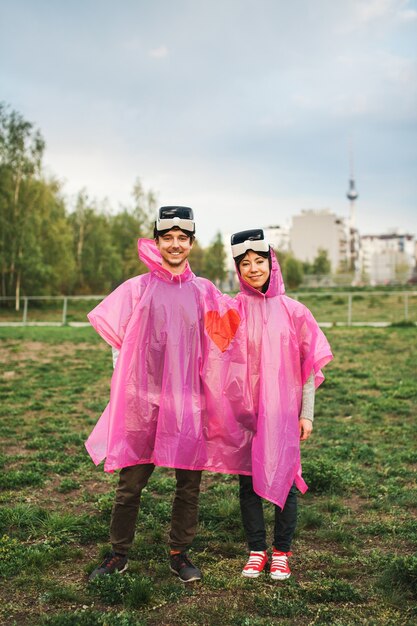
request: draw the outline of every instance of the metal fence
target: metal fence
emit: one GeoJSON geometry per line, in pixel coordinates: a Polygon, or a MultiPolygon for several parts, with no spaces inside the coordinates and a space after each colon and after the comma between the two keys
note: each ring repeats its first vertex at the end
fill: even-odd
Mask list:
{"type": "MultiPolygon", "coordinates": [[[[305,304],[312,312],[322,326],[367,326],[387,326],[393,323],[404,322],[417,323],[417,291],[332,291],[318,291],[300,292],[289,294],[293,298],[305,304]]],[[[85,315],[105,296],[99,295],[89,295],[87,296],[25,296],[20,298],[20,306],[17,312],[14,307],[14,297],[0,297],[0,326],[80,326],[89,325],[85,315]]]]}

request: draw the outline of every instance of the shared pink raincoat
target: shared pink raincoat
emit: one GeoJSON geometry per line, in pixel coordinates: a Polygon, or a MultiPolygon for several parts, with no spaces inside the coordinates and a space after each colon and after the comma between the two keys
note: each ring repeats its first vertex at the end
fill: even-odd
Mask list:
{"type": "Polygon", "coordinates": [[[251,443],[254,425],[254,414],[246,378],[247,349],[243,323],[232,299],[221,294],[210,281],[195,276],[188,265],[182,275],[173,275],[162,267],[160,254],[153,240],[140,239],[138,245],[140,258],[149,267],[150,272],[128,280],[103,300],[87,317],[103,339],[120,352],[111,382],[110,401],[86,443],[87,450],[96,464],[105,459],[104,469],[109,472],[128,466],[145,463],[176,468],[206,470],[217,472],[251,474],[251,443]]]}
{"type": "Polygon", "coordinates": [[[316,389],[324,379],[321,369],[333,358],[329,344],[310,311],[302,304],[286,296],[281,272],[277,259],[271,249],[272,265],[268,289],[265,294],[251,287],[239,276],[241,291],[236,297],[240,310],[246,321],[248,339],[248,378],[256,416],[256,430],[252,445],[252,464],[253,486],[256,493],[283,508],[289,491],[294,481],[302,494],[308,488],[301,476],[299,421],[302,399],[302,387],[314,371],[316,389]]]}

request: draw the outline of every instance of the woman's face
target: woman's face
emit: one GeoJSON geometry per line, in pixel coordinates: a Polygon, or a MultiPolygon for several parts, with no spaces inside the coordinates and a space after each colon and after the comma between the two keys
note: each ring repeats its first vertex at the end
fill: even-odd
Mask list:
{"type": "Polygon", "coordinates": [[[263,285],[267,282],[270,274],[269,263],[268,258],[265,258],[252,251],[248,251],[244,258],[243,258],[239,264],[239,270],[244,281],[257,290],[262,290],[263,285]]]}

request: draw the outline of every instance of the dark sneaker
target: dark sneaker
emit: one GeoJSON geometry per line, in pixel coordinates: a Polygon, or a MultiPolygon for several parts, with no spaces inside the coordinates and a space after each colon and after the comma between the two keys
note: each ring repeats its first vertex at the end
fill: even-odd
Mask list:
{"type": "Polygon", "coordinates": [[[117,554],[113,552],[106,556],[101,564],[97,568],[93,570],[89,577],[89,581],[95,579],[96,577],[115,573],[115,572],[122,573],[127,570],[128,564],[128,557],[124,555],[117,554]]]}
{"type": "Polygon", "coordinates": [[[201,571],[196,567],[192,563],[185,552],[176,554],[170,555],[170,568],[173,573],[178,576],[181,581],[185,583],[201,580],[202,576],[201,571]]]}

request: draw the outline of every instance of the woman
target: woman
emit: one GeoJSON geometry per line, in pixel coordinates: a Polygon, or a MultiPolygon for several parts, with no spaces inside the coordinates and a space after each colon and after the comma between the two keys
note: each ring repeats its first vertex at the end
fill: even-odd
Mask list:
{"type": "Polygon", "coordinates": [[[307,487],[301,476],[300,441],[308,439],[312,430],[315,389],[324,379],[320,369],[332,359],[330,346],[309,310],[302,304],[286,296],[279,264],[261,229],[236,233],[231,237],[232,253],[236,264],[241,290],[237,298],[246,320],[248,339],[248,374],[256,419],[256,430],[252,444],[252,476],[240,476],[240,499],[242,518],[250,552],[249,559],[242,572],[244,576],[255,578],[260,575],[268,561],[262,498],[266,498],[275,504],[274,545],[270,570],[272,580],[283,580],[292,575],[287,561],[296,524],[297,506],[296,486],[303,494],[307,487]]]}

